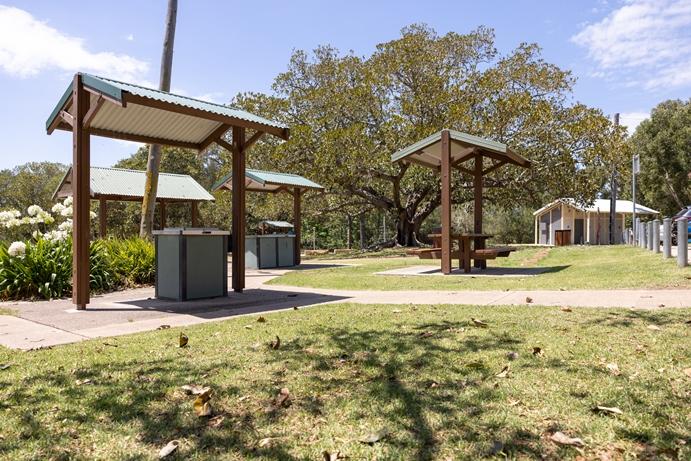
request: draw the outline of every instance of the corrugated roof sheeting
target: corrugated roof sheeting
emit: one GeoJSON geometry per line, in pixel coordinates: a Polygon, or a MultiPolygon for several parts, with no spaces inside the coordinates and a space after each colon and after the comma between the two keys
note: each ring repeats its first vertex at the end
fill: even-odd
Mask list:
{"type": "MultiPolygon", "coordinates": [[[[536,216],[545,212],[556,206],[563,204],[584,212],[601,213],[610,213],[610,199],[595,199],[592,205],[583,205],[578,203],[572,198],[562,198],[554,201],[537,210],[533,214],[536,216]]],[[[616,200],[616,213],[633,214],[633,202],[628,200],[616,200]]],[[[636,202],[636,214],[659,214],[659,212],[636,202]]]]}
{"type": "Polygon", "coordinates": [[[127,108],[122,108],[113,104],[105,104],[97,114],[92,123],[92,128],[111,129],[116,126],[118,132],[156,137],[161,137],[161,133],[167,133],[166,139],[185,142],[198,143],[219,126],[218,122],[210,121],[187,115],[174,113],[134,104],[128,104],[127,108]]]}
{"type": "MultiPolygon", "coordinates": [[[[512,151],[506,144],[486,139],[466,133],[454,130],[448,130],[451,143],[451,151],[452,161],[466,156],[475,148],[496,154],[510,162],[521,166],[528,167],[531,163],[526,159],[512,151]]],[[[435,167],[440,164],[442,131],[439,131],[398,151],[391,156],[391,162],[397,162],[403,160],[407,157],[414,156],[420,161],[428,165],[435,167]]]]}
{"type": "MultiPolygon", "coordinates": [[[[143,198],[145,183],[145,171],[114,168],[96,167],[90,167],[90,182],[92,197],[97,198],[101,196],[119,196],[137,198],[143,198]]],[[[160,173],[157,194],[157,200],[204,201],[215,201],[214,197],[189,175],[185,175],[166,173],[160,173]]],[[[71,195],[70,178],[70,172],[68,172],[63,183],[56,193],[57,198],[71,195]]]]}
{"type": "MultiPolygon", "coordinates": [[[[92,75],[82,74],[83,85],[104,95],[110,101],[103,104],[90,124],[92,128],[132,135],[146,136],[166,140],[198,144],[205,140],[212,132],[224,123],[233,123],[223,118],[218,119],[218,115],[256,124],[272,129],[286,130],[286,137],[288,127],[283,124],[261,117],[240,109],[165,92],[92,75]],[[196,115],[182,114],[168,108],[149,107],[146,100],[163,102],[209,114],[206,119],[203,114],[196,115]],[[127,94],[139,97],[137,101],[127,100],[127,94]],[[118,102],[127,102],[126,108],[119,106],[118,102]]],[[[46,122],[47,130],[59,115],[61,108],[70,111],[71,103],[71,83],[46,122]]],[[[96,102],[98,96],[92,93],[91,98],[92,105],[96,102]]]]}
{"type": "MultiPolygon", "coordinates": [[[[246,169],[246,176],[251,182],[249,186],[256,190],[260,190],[273,191],[277,189],[281,186],[296,187],[307,189],[324,190],[323,186],[302,176],[286,173],[272,172],[253,169],[246,169]]],[[[229,173],[214,184],[211,190],[217,190],[224,187],[230,190],[232,178],[232,173],[229,173]]]]}
{"type": "MultiPolygon", "coordinates": [[[[185,107],[193,108],[227,116],[271,126],[278,128],[288,128],[285,125],[253,114],[239,109],[223,105],[165,92],[107,78],[88,75],[88,77],[94,78],[128,92],[140,96],[156,100],[167,102],[185,107]]],[[[85,80],[85,84],[88,85],[88,80],[85,80]]]]}

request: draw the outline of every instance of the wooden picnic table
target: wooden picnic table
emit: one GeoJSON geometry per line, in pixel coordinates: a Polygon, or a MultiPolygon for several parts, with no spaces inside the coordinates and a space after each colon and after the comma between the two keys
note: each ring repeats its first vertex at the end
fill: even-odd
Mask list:
{"type": "MultiPolygon", "coordinates": [[[[488,239],[493,237],[493,235],[480,233],[464,233],[460,234],[452,234],[450,239],[459,241],[459,248],[460,252],[459,261],[459,267],[463,269],[465,273],[471,273],[471,254],[474,249],[478,248],[478,243],[481,242],[480,248],[485,248],[484,242],[488,239]]],[[[428,236],[434,239],[438,238],[441,239],[441,234],[429,234],[428,236]]],[[[486,268],[486,263],[484,260],[480,260],[481,263],[479,267],[482,269],[486,268]]]]}

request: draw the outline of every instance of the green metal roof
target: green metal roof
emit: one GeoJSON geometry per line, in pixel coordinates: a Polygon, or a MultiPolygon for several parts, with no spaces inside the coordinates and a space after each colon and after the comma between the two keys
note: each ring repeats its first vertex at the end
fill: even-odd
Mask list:
{"type": "MultiPolygon", "coordinates": [[[[107,101],[96,114],[91,122],[92,134],[118,138],[118,134],[134,136],[146,136],[164,140],[182,142],[197,146],[224,123],[233,125],[233,121],[246,121],[249,127],[272,133],[287,139],[288,135],[288,126],[236,108],[110,79],[81,73],[83,85],[92,92],[91,101],[93,105],[100,94],[107,101]],[[182,113],[174,112],[174,106],[180,106],[182,113]],[[162,103],[173,105],[166,108],[162,103]]],[[[71,106],[73,84],[71,83],[46,121],[46,128],[50,134],[53,128],[70,129],[72,128],[60,122],[59,115],[62,110],[68,110],[71,106]]]]}
{"type": "MultiPolygon", "coordinates": [[[[308,179],[298,175],[286,173],[272,172],[253,169],[246,169],[246,177],[248,181],[247,190],[272,192],[278,190],[283,186],[293,188],[297,187],[303,189],[324,190],[322,186],[308,179]]],[[[231,190],[232,172],[217,181],[212,188],[213,191],[224,189],[231,190]]]]}
{"type": "MultiPolygon", "coordinates": [[[[531,162],[512,151],[506,144],[486,139],[466,133],[454,130],[448,130],[452,144],[452,156],[454,161],[467,155],[470,150],[479,150],[501,158],[508,162],[516,164],[520,166],[529,167],[531,162]]],[[[442,130],[394,153],[391,157],[393,163],[404,160],[409,157],[421,157],[426,156],[426,161],[420,162],[435,166],[439,166],[430,162],[430,160],[440,161],[440,147],[442,130]]]]}
{"type": "MultiPolygon", "coordinates": [[[[90,167],[90,183],[91,197],[97,199],[102,197],[121,198],[125,200],[138,200],[143,198],[146,171],[115,168],[95,167],[90,167]]],[[[160,173],[157,194],[157,200],[179,201],[215,201],[214,197],[189,175],[166,173],[160,173]]],[[[64,177],[54,194],[52,199],[68,197],[72,195],[71,182],[71,167],[64,177]]]]}

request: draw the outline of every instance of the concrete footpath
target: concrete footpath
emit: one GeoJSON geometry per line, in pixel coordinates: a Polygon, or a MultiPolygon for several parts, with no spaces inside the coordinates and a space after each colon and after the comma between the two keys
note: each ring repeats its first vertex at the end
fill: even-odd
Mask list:
{"type": "MultiPolygon", "coordinates": [[[[154,288],[141,288],[95,296],[86,311],[76,311],[69,300],[5,303],[0,303],[0,307],[12,309],[16,315],[0,315],[0,345],[24,350],[153,330],[163,325],[174,327],[224,320],[237,316],[316,306],[329,303],[404,304],[466,304],[486,306],[500,305],[533,306],[610,307],[652,309],[691,307],[691,290],[584,290],[562,291],[365,291],[304,288],[264,284],[269,280],[283,274],[286,270],[262,270],[247,272],[247,288],[243,294],[230,293],[228,297],[179,303],[154,299],[154,288]]],[[[306,264],[301,269],[306,270],[324,265],[306,264]]]]}

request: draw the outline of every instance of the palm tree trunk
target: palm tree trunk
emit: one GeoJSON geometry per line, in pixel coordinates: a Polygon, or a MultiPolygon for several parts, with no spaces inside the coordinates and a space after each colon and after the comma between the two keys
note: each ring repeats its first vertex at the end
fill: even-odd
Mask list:
{"type": "MultiPolygon", "coordinates": [[[[161,154],[161,145],[150,145],[147,164],[145,188],[141,214],[140,231],[141,238],[151,238],[153,227],[153,221],[157,192],[161,154]]],[[[168,0],[168,5],[165,32],[161,65],[159,89],[166,92],[170,91],[174,42],[177,12],[177,0],[168,0]]]]}

